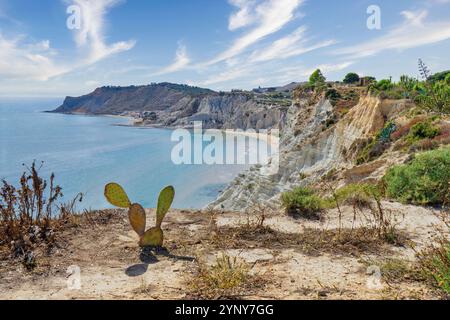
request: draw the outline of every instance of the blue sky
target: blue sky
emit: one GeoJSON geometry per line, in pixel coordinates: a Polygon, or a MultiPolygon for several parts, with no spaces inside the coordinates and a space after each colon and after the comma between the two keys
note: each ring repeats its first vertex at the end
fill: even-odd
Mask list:
{"type": "Polygon", "coordinates": [[[340,80],[350,71],[381,78],[392,76],[395,80],[402,74],[417,75],[417,58],[422,58],[434,72],[450,69],[450,0],[256,0],[5,0],[0,0],[0,96],[60,96],[85,94],[102,85],[136,85],[167,81],[225,90],[236,88],[249,89],[260,86],[271,86],[306,80],[315,68],[320,67],[329,80],[340,80]],[[367,8],[372,5],[378,5],[381,15],[381,29],[371,30],[367,27],[367,8]],[[80,29],[71,30],[67,27],[68,7],[74,5],[80,9],[80,29]]]}

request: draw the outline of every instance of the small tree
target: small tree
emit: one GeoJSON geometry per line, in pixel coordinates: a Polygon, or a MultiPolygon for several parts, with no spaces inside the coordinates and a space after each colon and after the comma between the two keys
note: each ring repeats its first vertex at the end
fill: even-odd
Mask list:
{"type": "Polygon", "coordinates": [[[314,86],[322,85],[325,84],[326,79],[324,75],[322,73],[320,69],[315,70],[309,79],[309,83],[314,86]]]}
{"type": "Polygon", "coordinates": [[[347,84],[351,84],[358,83],[360,80],[360,78],[358,74],[354,73],[348,73],[345,77],[343,81],[343,82],[347,84]]]}

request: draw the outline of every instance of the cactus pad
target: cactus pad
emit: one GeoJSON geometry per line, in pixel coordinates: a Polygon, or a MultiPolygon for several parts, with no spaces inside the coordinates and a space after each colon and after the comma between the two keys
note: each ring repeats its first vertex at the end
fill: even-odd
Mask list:
{"type": "Polygon", "coordinates": [[[141,239],[140,242],[140,246],[143,247],[161,247],[163,244],[163,232],[159,227],[155,227],[148,230],[141,239]]]}
{"type": "Polygon", "coordinates": [[[157,220],[156,225],[159,229],[160,228],[164,219],[172,204],[175,196],[175,192],[174,187],[170,186],[169,186],[164,189],[161,192],[159,196],[158,202],[157,213],[157,220]]]}
{"type": "Polygon", "coordinates": [[[144,208],[139,204],[134,204],[130,207],[129,212],[129,220],[132,227],[135,232],[141,237],[143,237],[145,233],[146,221],[146,214],[144,208]]]}
{"type": "Polygon", "coordinates": [[[108,202],[117,207],[124,208],[130,208],[131,204],[131,203],[126,193],[122,187],[118,184],[114,183],[111,183],[105,186],[105,196],[108,201],[108,202]]]}

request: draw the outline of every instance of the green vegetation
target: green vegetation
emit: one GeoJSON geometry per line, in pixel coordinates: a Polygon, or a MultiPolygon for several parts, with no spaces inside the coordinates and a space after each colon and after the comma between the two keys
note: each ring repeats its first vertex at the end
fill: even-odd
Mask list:
{"type": "Polygon", "coordinates": [[[400,81],[399,85],[403,92],[403,97],[406,98],[413,98],[418,85],[419,85],[419,81],[418,80],[408,76],[404,75],[400,77],[400,81]]]}
{"type": "Polygon", "coordinates": [[[380,157],[389,146],[392,134],[396,131],[396,125],[392,122],[388,122],[383,129],[381,129],[379,133],[373,137],[368,140],[362,149],[358,153],[356,160],[357,165],[359,165],[370,162],[380,157]]]}
{"type": "Polygon", "coordinates": [[[336,89],[332,88],[330,89],[328,89],[325,95],[325,98],[329,99],[332,103],[333,105],[337,100],[342,98],[340,94],[336,89]]]}
{"type": "Polygon", "coordinates": [[[159,195],[156,218],[156,227],[150,229],[145,232],[146,224],[146,214],[144,208],[139,204],[132,204],[123,188],[119,184],[111,183],[105,186],[105,198],[113,205],[120,208],[125,208],[129,209],[129,217],[130,223],[134,231],[139,235],[140,239],[139,243],[141,247],[160,247],[163,245],[164,237],[163,231],[161,227],[163,221],[173,202],[175,195],[175,189],[171,186],[164,188],[159,195]]]}
{"type": "Polygon", "coordinates": [[[398,200],[404,203],[410,203],[418,205],[449,204],[450,200],[449,184],[450,178],[450,147],[442,149],[431,151],[417,155],[409,164],[396,166],[390,169],[383,179],[386,185],[386,193],[390,198],[398,200]]]}
{"type": "Polygon", "coordinates": [[[408,136],[408,140],[411,142],[415,142],[419,141],[423,139],[431,139],[436,137],[440,132],[439,128],[435,127],[430,121],[425,121],[427,122],[420,122],[411,127],[410,132],[408,136]]]}
{"type": "Polygon", "coordinates": [[[354,73],[348,73],[345,77],[343,81],[344,83],[349,84],[354,84],[359,82],[360,80],[360,78],[358,74],[354,73]]]}
{"type": "Polygon", "coordinates": [[[448,85],[450,85],[450,73],[448,74],[447,75],[445,79],[445,83],[448,85]]]}
{"type": "Polygon", "coordinates": [[[309,85],[317,90],[319,90],[325,87],[326,85],[326,79],[324,75],[322,73],[320,69],[315,70],[309,79],[309,85]]]}
{"type": "Polygon", "coordinates": [[[377,82],[372,85],[372,88],[381,91],[387,91],[392,90],[395,86],[395,84],[389,79],[384,79],[377,82]]]}
{"type": "Polygon", "coordinates": [[[425,110],[442,114],[450,114],[450,87],[447,81],[445,80],[434,82],[426,82],[419,87],[419,93],[415,99],[415,100],[419,107],[425,110]]]}
{"type": "Polygon", "coordinates": [[[337,190],[333,196],[333,197],[324,200],[323,206],[327,208],[335,208],[339,203],[347,205],[356,206],[361,208],[365,207],[369,207],[372,200],[374,200],[374,197],[381,198],[381,193],[379,187],[376,185],[365,183],[356,183],[354,184],[349,184],[337,190]]]}
{"type": "Polygon", "coordinates": [[[446,71],[440,72],[435,74],[428,77],[428,81],[431,82],[437,82],[442,81],[449,78],[450,74],[450,70],[448,70],[446,71]]]}
{"type": "Polygon", "coordinates": [[[397,84],[390,79],[384,79],[377,82],[373,82],[369,87],[370,92],[383,98],[392,99],[412,99],[418,106],[422,110],[444,114],[450,114],[450,70],[432,75],[423,61],[419,59],[419,71],[423,79],[423,81],[404,75],[400,79],[397,84]]]}
{"type": "Polygon", "coordinates": [[[315,191],[309,188],[299,187],[291,191],[282,194],[282,202],[283,206],[288,214],[296,216],[299,216],[311,219],[315,219],[319,217],[319,214],[323,209],[322,205],[323,201],[318,195],[316,195],[315,191]]]}

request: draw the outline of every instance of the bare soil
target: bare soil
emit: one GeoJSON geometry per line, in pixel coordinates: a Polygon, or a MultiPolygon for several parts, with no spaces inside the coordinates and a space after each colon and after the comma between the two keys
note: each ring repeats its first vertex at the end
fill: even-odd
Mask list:
{"type": "MultiPolygon", "coordinates": [[[[261,224],[260,217],[237,213],[172,210],[163,226],[165,234],[165,249],[141,251],[138,245],[138,238],[129,225],[126,212],[119,210],[104,211],[80,218],[76,225],[60,234],[56,245],[50,250],[42,249],[37,257],[38,267],[31,272],[26,270],[19,261],[9,259],[5,253],[0,255],[0,299],[196,299],[204,297],[192,291],[192,283],[196,281],[196,271],[200,262],[210,265],[214,264],[217,256],[224,254],[244,260],[250,268],[251,281],[231,296],[214,296],[219,299],[441,299],[440,294],[426,281],[420,277],[411,276],[401,270],[391,270],[385,276],[382,262],[392,258],[414,264],[415,255],[412,247],[419,248],[431,241],[437,226],[443,226],[436,210],[385,202],[384,206],[393,212],[398,222],[398,229],[404,237],[401,243],[391,244],[380,241],[365,228],[362,221],[354,223],[352,207],[344,207],[343,229],[338,232],[338,212],[331,209],[321,221],[296,220],[280,212],[273,212],[267,215],[261,224]],[[73,285],[76,278],[79,269],[80,289],[73,285]],[[377,274],[378,269],[382,271],[379,278],[377,274]]],[[[155,215],[153,210],[148,210],[148,225],[154,225],[155,215]]]]}

